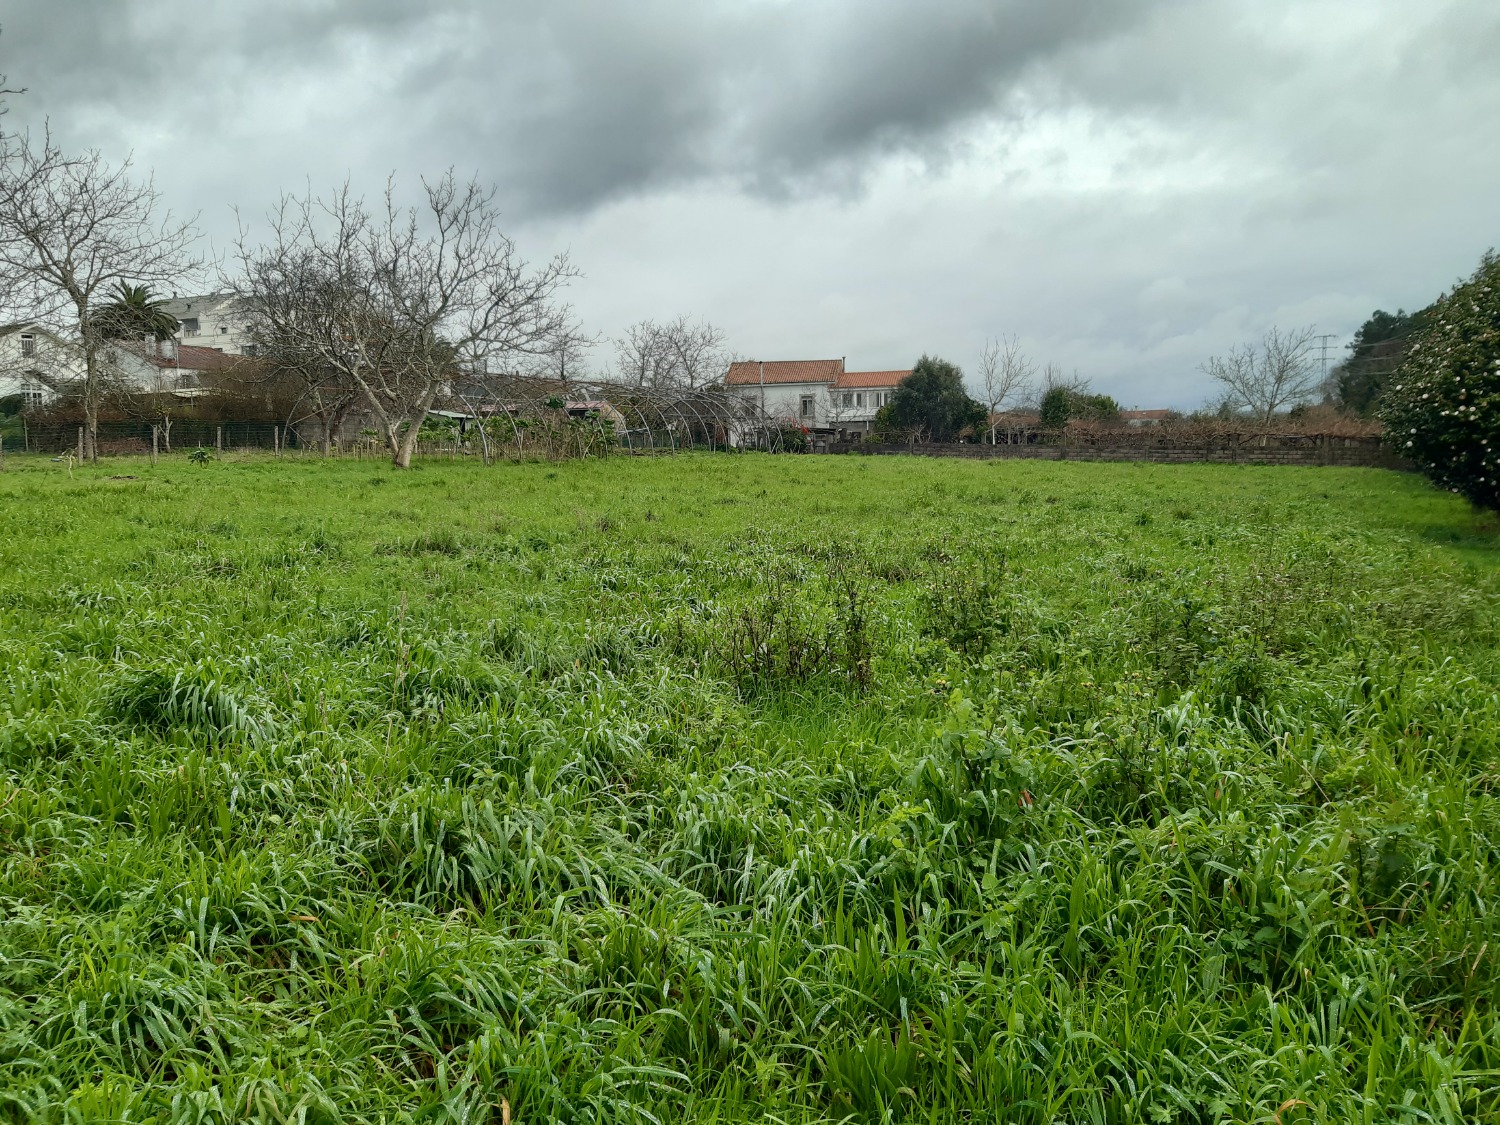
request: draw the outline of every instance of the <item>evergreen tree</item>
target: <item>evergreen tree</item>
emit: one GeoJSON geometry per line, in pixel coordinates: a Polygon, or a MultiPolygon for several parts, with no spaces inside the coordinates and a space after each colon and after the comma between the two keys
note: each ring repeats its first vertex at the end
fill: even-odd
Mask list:
{"type": "Polygon", "coordinates": [[[1391,381],[1414,336],[1425,323],[1426,311],[1410,314],[1398,309],[1396,314],[1376,310],[1357,331],[1349,348],[1349,357],[1331,372],[1329,391],[1337,404],[1350,411],[1367,416],[1375,412],[1385,388],[1391,381]]]}
{"type": "Polygon", "coordinates": [[[912,431],[925,430],[933,441],[954,441],[966,431],[982,427],[987,421],[987,409],[966,392],[961,368],[938,358],[923,355],[906,378],[897,386],[891,401],[877,415],[877,427],[912,431]]]}

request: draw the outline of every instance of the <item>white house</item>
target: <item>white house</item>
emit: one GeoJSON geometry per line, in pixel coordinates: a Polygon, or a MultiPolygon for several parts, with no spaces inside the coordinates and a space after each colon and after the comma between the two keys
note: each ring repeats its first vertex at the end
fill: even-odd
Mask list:
{"type": "Polygon", "coordinates": [[[111,341],[103,355],[109,376],[124,388],[141,393],[169,393],[190,398],[203,391],[203,375],[225,371],[243,362],[245,357],[217,349],[180,344],[175,338],[163,341],[111,341]]]}
{"type": "Polygon", "coordinates": [[[889,402],[897,385],[911,372],[907,370],[875,371],[847,371],[844,358],[821,360],[785,361],[741,361],[731,364],[725,378],[726,386],[755,401],[765,416],[813,431],[867,433],[879,408],[889,402]]]}
{"type": "Polygon", "coordinates": [[[206,295],[166,299],[161,302],[161,308],[179,321],[178,341],[187,347],[211,348],[227,354],[252,356],[254,348],[247,335],[247,318],[244,300],[231,294],[210,294],[206,295]]]}
{"type": "MultiPolygon", "coordinates": [[[[111,389],[128,393],[194,395],[201,392],[204,375],[227,370],[245,359],[217,349],[181,345],[174,340],[109,341],[102,346],[98,356],[101,379],[111,389]]],[[[0,327],[0,398],[21,395],[25,408],[47,405],[84,377],[84,361],[80,346],[42,326],[26,323],[0,327]]]]}
{"type": "Polygon", "coordinates": [[[34,322],[0,326],[0,398],[22,397],[24,407],[41,406],[54,400],[62,387],[81,376],[83,367],[81,354],[73,343],[34,322]]]}

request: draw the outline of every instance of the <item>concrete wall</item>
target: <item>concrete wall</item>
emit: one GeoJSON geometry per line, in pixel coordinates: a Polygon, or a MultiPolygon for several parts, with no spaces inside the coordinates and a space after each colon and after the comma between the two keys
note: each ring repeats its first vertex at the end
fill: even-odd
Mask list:
{"type": "Polygon", "coordinates": [[[1413,465],[1373,439],[1323,439],[1309,439],[1309,445],[1253,444],[1215,445],[1115,446],[932,444],[828,444],[827,453],[897,454],[954,457],[981,460],[1009,458],[1016,459],[1155,462],[1160,463],[1233,463],[1238,464],[1366,467],[1413,471],[1413,465]]]}

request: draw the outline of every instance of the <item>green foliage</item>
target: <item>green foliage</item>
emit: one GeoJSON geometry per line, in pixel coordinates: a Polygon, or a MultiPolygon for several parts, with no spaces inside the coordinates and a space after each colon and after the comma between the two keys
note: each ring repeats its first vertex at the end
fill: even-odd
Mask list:
{"type": "Polygon", "coordinates": [[[1331,373],[1332,391],[1337,405],[1365,417],[1373,414],[1408,348],[1412,338],[1426,324],[1426,311],[1412,314],[1399,310],[1393,314],[1378,309],[1358,329],[1349,347],[1350,356],[1331,373]]]}
{"type": "Polygon", "coordinates": [[[65,471],[45,457],[8,456],[0,493],[0,1114],[6,1121],[253,1122],[700,1122],[1468,1122],[1500,1119],[1500,786],[1500,549],[1492,524],[1416,476],[1355,469],[695,455],[494,465],[436,460],[395,475],[358,460],[230,457],[212,474],[139,457],[65,471]]]}
{"type": "Polygon", "coordinates": [[[1416,463],[1436,484],[1464,496],[1476,506],[1500,511],[1500,257],[1488,252],[1474,275],[1426,310],[1427,325],[1416,335],[1387,394],[1381,411],[1389,442],[1416,463]]]}
{"type": "Polygon", "coordinates": [[[894,391],[890,402],[878,412],[875,424],[877,429],[889,431],[924,431],[930,440],[941,442],[952,441],[984,424],[987,418],[985,407],[968,395],[963,383],[962,371],[954,365],[935,357],[923,355],[894,391]]]}
{"type": "Polygon", "coordinates": [[[211,462],[214,458],[213,452],[204,447],[199,447],[190,451],[187,455],[188,462],[198,465],[205,465],[211,462]]]}
{"type": "Polygon", "coordinates": [[[92,310],[92,318],[95,326],[102,336],[108,339],[137,340],[149,338],[160,341],[171,339],[179,329],[180,325],[176,318],[165,311],[163,299],[153,298],[147,286],[133,286],[121,280],[114,300],[92,310]]]}
{"type": "Polygon", "coordinates": [[[1112,397],[1066,386],[1052,386],[1044,392],[1040,406],[1040,420],[1043,427],[1049,429],[1062,429],[1071,420],[1089,421],[1118,421],[1121,408],[1112,397]]]}

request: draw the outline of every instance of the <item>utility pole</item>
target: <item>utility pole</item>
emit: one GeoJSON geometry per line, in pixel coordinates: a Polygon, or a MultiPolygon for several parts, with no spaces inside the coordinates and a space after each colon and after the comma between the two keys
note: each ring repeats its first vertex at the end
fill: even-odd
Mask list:
{"type": "Polygon", "coordinates": [[[763,437],[767,445],[767,451],[769,451],[769,436],[765,431],[765,382],[764,361],[760,359],[758,363],[759,369],[759,404],[760,412],[759,425],[763,437]]]}
{"type": "Polygon", "coordinates": [[[1312,337],[1318,344],[1320,354],[1321,380],[1326,382],[1328,367],[1328,359],[1332,340],[1338,338],[1336,334],[1320,334],[1312,337]]]}

